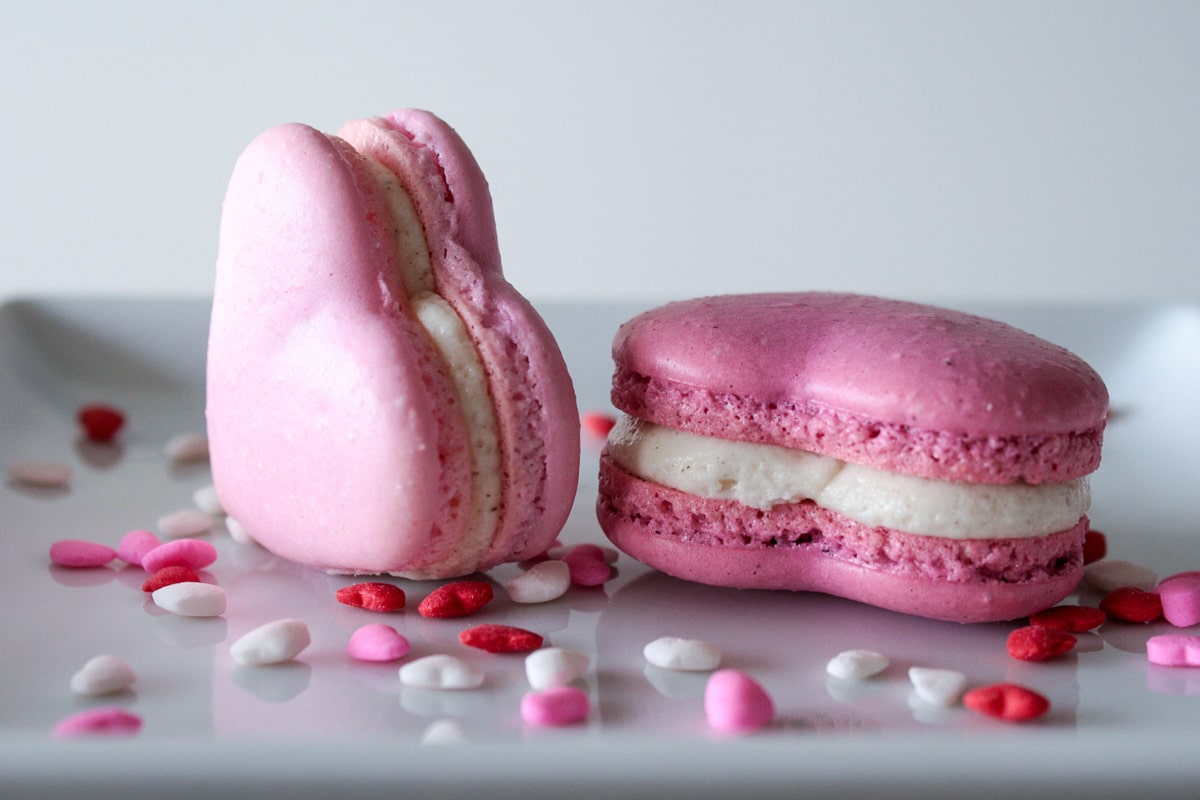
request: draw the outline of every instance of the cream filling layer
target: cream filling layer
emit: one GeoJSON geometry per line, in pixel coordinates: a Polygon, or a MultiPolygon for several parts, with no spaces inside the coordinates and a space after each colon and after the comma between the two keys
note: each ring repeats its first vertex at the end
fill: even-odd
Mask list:
{"type": "Polygon", "coordinates": [[[452,306],[436,293],[430,254],[423,227],[409,196],[396,176],[376,159],[364,156],[385,194],[393,220],[403,285],[415,318],[429,336],[445,365],[456,392],[467,429],[471,464],[471,486],[464,538],[448,557],[441,561],[402,575],[417,579],[473,569],[489,548],[499,521],[502,476],[498,427],[483,365],[464,323],[452,306]]]}
{"type": "Polygon", "coordinates": [[[1026,484],[991,485],[938,481],[871,468],[800,450],[779,446],[724,440],[667,428],[623,415],[609,436],[608,453],[619,466],[639,478],[707,499],[732,500],[760,510],[808,500],[858,522],[923,535],[957,539],[1024,538],[1045,535],[1074,527],[1091,504],[1087,479],[1035,486],[1026,484]]]}

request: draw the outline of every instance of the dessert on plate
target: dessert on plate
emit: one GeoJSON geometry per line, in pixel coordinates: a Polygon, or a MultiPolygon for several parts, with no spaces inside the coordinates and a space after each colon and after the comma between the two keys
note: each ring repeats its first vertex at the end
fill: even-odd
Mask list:
{"type": "Polygon", "coordinates": [[[537,312],[503,276],[489,187],[471,152],[453,129],[428,111],[400,110],[386,116],[349,123],[333,136],[300,124],[284,124],[258,135],[236,162],[223,206],[208,355],[207,420],[214,482],[226,511],[258,542],[281,556],[328,571],[443,579],[539,554],[553,541],[567,517],[577,485],[579,450],[578,417],[572,385],[557,344],[537,312]]]}
{"type": "Polygon", "coordinates": [[[615,337],[612,400],[623,413],[602,452],[597,516],[608,537],[625,553],[673,576],[721,586],[819,591],[914,615],[961,622],[1012,620],[1052,605],[1070,593],[1081,579],[1090,497],[1086,476],[1098,467],[1108,407],[1106,386],[1089,364],[1060,347],[1003,323],[931,306],[859,295],[818,292],[719,296],[672,303],[646,312],[622,325],[615,337]]]}

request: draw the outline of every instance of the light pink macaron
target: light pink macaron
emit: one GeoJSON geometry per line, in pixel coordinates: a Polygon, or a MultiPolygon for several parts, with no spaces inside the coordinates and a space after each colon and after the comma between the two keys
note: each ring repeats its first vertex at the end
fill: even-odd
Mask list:
{"type": "Polygon", "coordinates": [[[437,578],[462,575],[541,552],[553,541],[569,513],[578,477],[579,437],[574,391],[559,349],[543,320],[502,274],[489,186],[471,153],[453,129],[427,111],[406,110],[348,124],[335,137],[301,124],[284,124],[261,133],[247,148],[234,168],[223,207],[208,353],[207,421],[214,482],[225,509],[253,539],[281,556],[328,571],[437,578]]]}
{"type": "MultiPolygon", "coordinates": [[[[942,308],[860,295],[815,292],[721,296],[674,303],[648,311],[621,326],[614,341],[613,404],[626,413],[602,455],[598,517],[607,535],[623,551],[669,574],[720,586],[820,591],[907,613],[961,622],[1014,619],[1052,605],[1072,591],[1081,578],[1088,493],[1081,479],[1098,467],[1109,399],[1102,379],[1082,359],[1056,345],[1002,323],[942,308]],[[835,478],[844,465],[855,465],[855,480],[872,481],[852,488],[875,504],[857,516],[809,495],[755,506],[715,493],[707,495],[639,473],[643,453],[627,443],[649,426],[717,440],[820,455],[835,478]],[[1014,509],[1003,533],[980,533],[968,523],[948,532],[907,526],[917,511],[941,525],[963,506],[986,510],[997,493],[1014,509]],[[874,512],[890,505],[894,525],[874,512]],[[950,496],[944,507],[925,497],[950,496]]],[[[710,462],[688,467],[724,487],[741,481],[717,472],[725,467],[710,462]]]]}

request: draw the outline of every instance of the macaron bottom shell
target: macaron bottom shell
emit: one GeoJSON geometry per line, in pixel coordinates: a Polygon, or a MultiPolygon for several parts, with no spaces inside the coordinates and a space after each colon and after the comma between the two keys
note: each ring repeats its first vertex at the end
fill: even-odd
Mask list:
{"type": "Polygon", "coordinates": [[[922,617],[965,623],[1013,620],[1049,607],[1071,593],[1082,579],[1082,544],[1088,521],[1085,517],[1072,529],[1047,536],[991,542],[980,540],[945,540],[862,526],[811,504],[797,504],[765,513],[727,501],[706,500],[638,479],[603,458],[597,514],[602,528],[614,545],[633,558],[672,576],[717,586],[820,592],[922,617]],[[753,537],[787,516],[788,527],[812,528],[795,543],[753,537]],[[842,537],[873,546],[875,564],[864,563],[851,548],[838,552],[842,537]],[[716,518],[731,535],[719,541],[704,535],[703,526],[716,518]],[[962,554],[975,554],[977,563],[962,563],[962,554]]]}

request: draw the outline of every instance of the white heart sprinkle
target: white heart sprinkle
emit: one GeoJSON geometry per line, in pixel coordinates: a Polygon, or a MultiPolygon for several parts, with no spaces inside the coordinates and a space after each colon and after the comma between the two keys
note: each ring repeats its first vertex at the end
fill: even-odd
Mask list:
{"type": "Polygon", "coordinates": [[[480,687],[484,680],[484,673],[470,663],[449,655],[437,654],[418,659],[406,664],[399,669],[400,680],[403,685],[417,688],[438,689],[472,689],[480,687]]]}
{"type": "Polygon", "coordinates": [[[234,542],[240,544],[256,544],[255,540],[238,520],[232,517],[225,517],[225,526],[234,542]]]}
{"type": "Polygon", "coordinates": [[[226,609],[226,595],[224,589],[220,586],[199,582],[181,582],[165,586],[153,592],[151,596],[154,603],[164,610],[181,616],[194,617],[212,617],[222,615],[226,609]]]}
{"type": "Polygon", "coordinates": [[[216,489],[214,485],[207,485],[196,490],[193,494],[193,501],[197,508],[212,515],[221,515],[225,512],[216,489]]]}
{"type": "Polygon", "coordinates": [[[207,437],[203,434],[193,433],[183,433],[171,438],[165,446],[165,452],[169,459],[177,463],[186,463],[206,460],[209,456],[209,446],[207,437]]]}
{"type": "Polygon", "coordinates": [[[916,694],[921,700],[934,705],[948,707],[957,703],[966,688],[968,680],[964,674],[955,670],[919,667],[913,667],[909,669],[908,675],[916,694]]]}
{"type": "Polygon", "coordinates": [[[66,464],[50,462],[37,462],[28,461],[11,464],[7,471],[8,481],[21,485],[50,488],[61,488],[68,484],[72,476],[72,468],[66,464]]]}
{"type": "Polygon", "coordinates": [[[588,670],[590,663],[589,657],[581,652],[561,647],[545,647],[529,654],[525,660],[525,668],[528,681],[533,689],[538,690],[567,685],[581,676],[588,670]]]}
{"type": "Polygon", "coordinates": [[[829,675],[839,679],[852,680],[864,680],[880,673],[889,666],[889,660],[880,653],[867,650],[850,650],[840,653],[828,662],[826,670],[829,675]]]}
{"type": "Polygon", "coordinates": [[[684,671],[709,671],[717,669],[721,660],[721,651],[713,645],[703,641],[669,636],[664,636],[645,645],[643,655],[650,664],[665,669],[684,671]]]}
{"type": "Polygon", "coordinates": [[[307,624],[297,619],[281,619],[262,625],[245,634],[232,644],[229,651],[234,660],[240,664],[257,666],[277,664],[293,660],[312,642],[307,624]]]}
{"type": "Polygon", "coordinates": [[[505,584],[505,588],[513,602],[527,604],[546,602],[553,600],[565,594],[571,583],[569,566],[565,562],[557,560],[547,560],[536,564],[525,572],[513,578],[505,584]]]}
{"type": "Polygon", "coordinates": [[[213,517],[210,513],[197,509],[183,509],[160,517],[157,522],[158,529],[161,535],[169,539],[188,538],[209,533],[214,523],[213,517]]]}
{"type": "Polygon", "coordinates": [[[113,655],[99,655],[86,662],[82,668],[72,676],[70,683],[71,690],[76,694],[86,696],[100,696],[125,691],[132,687],[137,677],[131,666],[122,659],[113,655]]]}

